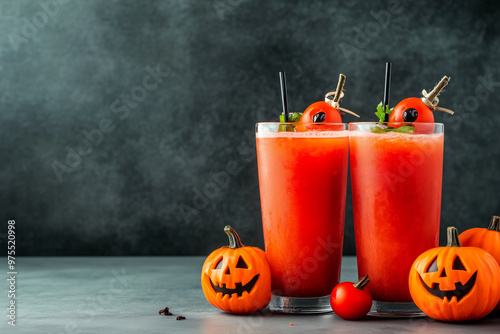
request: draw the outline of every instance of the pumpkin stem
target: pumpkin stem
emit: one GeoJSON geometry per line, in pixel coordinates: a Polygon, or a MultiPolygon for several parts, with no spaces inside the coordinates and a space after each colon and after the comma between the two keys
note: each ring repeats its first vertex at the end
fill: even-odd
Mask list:
{"type": "Polygon", "coordinates": [[[451,226],[447,228],[447,247],[461,247],[461,243],[460,245],[458,230],[455,227],[451,226]]]}
{"type": "Polygon", "coordinates": [[[225,233],[228,235],[229,241],[229,247],[234,249],[244,247],[239,236],[236,232],[231,226],[227,225],[224,229],[225,233]]]}
{"type": "Polygon", "coordinates": [[[370,281],[370,279],[368,279],[368,274],[362,278],[356,283],[353,285],[356,289],[363,290],[364,290],[364,288],[370,281]]]}
{"type": "Polygon", "coordinates": [[[493,216],[491,220],[491,222],[487,229],[495,231],[500,232],[500,217],[498,216],[493,216]]]}

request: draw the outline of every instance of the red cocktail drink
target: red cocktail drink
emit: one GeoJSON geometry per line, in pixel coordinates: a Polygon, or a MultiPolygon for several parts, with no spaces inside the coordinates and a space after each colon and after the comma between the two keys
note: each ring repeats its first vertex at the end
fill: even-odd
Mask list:
{"type": "Polygon", "coordinates": [[[257,150],[262,216],[266,253],[271,267],[273,300],[270,306],[272,310],[287,312],[319,312],[331,310],[328,297],[335,285],[339,283],[343,239],[348,161],[348,133],[344,124],[294,125],[300,132],[277,132],[279,123],[258,123],[257,128],[257,150]],[[324,305],[319,306],[313,302],[326,296],[324,305]]]}
{"type": "Polygon", "coordinates": [[[349,127],[350,139],[350,160],[358,272],[360,277],[369,274],[371,281],[369,287],[374,300],[382,302],[408,303],[412,301],[409,291],[408,278],[411,265],[420,254],[429,249],[438,246],[439,239],[444,139],[442,124],[424,123],[415,124],[415,134],[391,132],[385,133],[375,133],[371,131],[377,123],[351,123],[349,127]]]}

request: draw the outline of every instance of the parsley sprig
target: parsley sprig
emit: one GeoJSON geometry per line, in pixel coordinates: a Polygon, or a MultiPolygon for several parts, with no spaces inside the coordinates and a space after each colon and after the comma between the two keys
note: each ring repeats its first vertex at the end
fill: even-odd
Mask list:
{"type": "MultiPolygon", "coordinates": [[[[384,106],[381,101],[377,107],[376,115],[379,119],[379,122],[385,122],[386,116],[384,115],[390,115],[392,112],[394,108],[391,108],[390,110],[389,106],[385,106],[385,109],[384,106]]],[[[387,118],[388,120],[388,117],[387,118]]]]}
{"type": "MultiPolygon", "coordinates": [[[[295,129],[293,125],[280,125],[278,129],[278,132],[295,132],[295,129]]],[[[290,113],[289,116],[289,122],[300,122],[300,121],[302,114],[303,113],[290,113]]],[[[280,116],[280,123],[284,123],[285,122],[283,113],[280,116]]]]}
{"type": "Polygon", "coordinates": [[[376,133],[386,133],[391,132],[406,133],[413,134],[415,129],[413,126],[402,126],[397,128],[391,127],[384,128],[379,126],[371,126],[369,131],[376,133]]]}
{"type": "MultiPolygon", "coordinates": [[[[299,122],[301,118],[302,114],[303,113],[293,112],[289,114],[289,122],[299,122]]],[[[285,122],[283,113],[282,115],[281,113],[280,118],[280,123],[284,123],[285,122]]]]}
{"type": "MultiPolygon", "coordinates": [[[[386,126],[382,124],[370,127],[371,132],[378,133],[386,133],[391,132],[406,133],[413,134],[415,129],[414,127],[409,125],[407,126],[402,126],[395,128],[396,127],[386,126]]],[[[384,106],[381,101],[377,107],[376,115],[379,119],[379,123],[382,123],[388,121],[389,116],[392,112],[394,108],[389,108],[388,106],[384,106]]]]}

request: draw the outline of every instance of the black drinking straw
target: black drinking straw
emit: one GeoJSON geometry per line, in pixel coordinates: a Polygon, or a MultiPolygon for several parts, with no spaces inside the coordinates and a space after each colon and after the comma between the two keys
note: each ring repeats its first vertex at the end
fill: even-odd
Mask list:
{"type": "MultiPolygon", "coordinates": [[[[389,106],[390,93],[391,77],[391,62],[386,62],[385,76],[384,97],[383,101],[384,111],[385,112],[389,106]]],[[[388,115],[386,112],[384,115],[384,122],[388,122],[388,115]]]]}
{"type": "Polygon", "coordinates": [[[287,98],[286,77],[285,72],[279,72],[281,90],[282,104],[284,119],[285,122],[289,122],[289,113],[287,99],[287,98]]]}

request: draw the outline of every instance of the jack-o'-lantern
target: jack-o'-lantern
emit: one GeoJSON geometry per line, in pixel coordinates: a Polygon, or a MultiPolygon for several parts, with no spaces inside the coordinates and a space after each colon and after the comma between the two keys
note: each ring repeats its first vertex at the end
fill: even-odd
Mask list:
{"type": "Polygon", "coordinates": [[[207,258],[203,266],[201,277],[201,283],[206,298],[212,305],[222,310],[230,313],[247,314],[261,310],[268,305],[271,299],[271,277],[270,270],[266,255],[261,249],[253,247],[247,247],[242,244],[240,238],[234,229],[227,225],[224,230],[229,238],[229,246],[221,247],[210,254],[207,258]]]}
{"type": "Polygon", "coordinates": [[[444,321],[454,321],[477,320],[489,314],[496,306],[500,298],[500,268],[496,261],[490,254],[483,250],[475,247],[461,247],[458,238],[458,230],[454,227],[448,227],[448,246],[430,249],[419,256],[412,266],[409,277],[409,287],[412,298],[418,307],[431,318],[444,321]]]}

